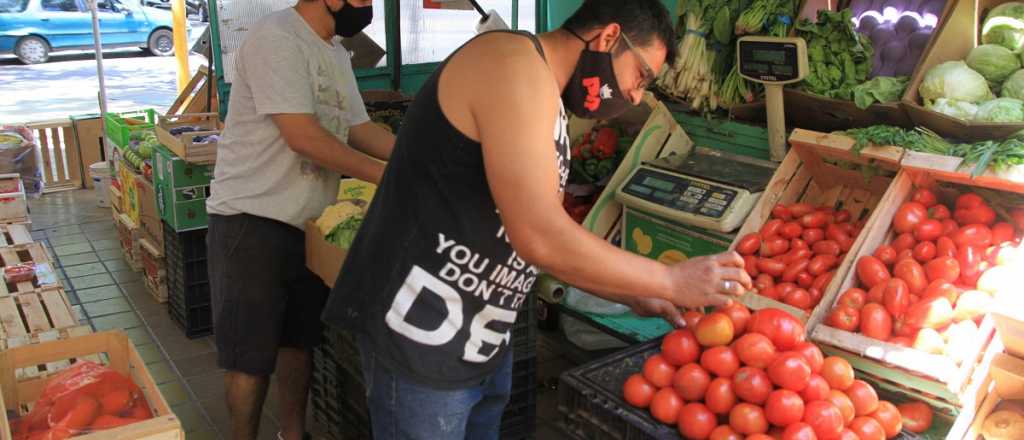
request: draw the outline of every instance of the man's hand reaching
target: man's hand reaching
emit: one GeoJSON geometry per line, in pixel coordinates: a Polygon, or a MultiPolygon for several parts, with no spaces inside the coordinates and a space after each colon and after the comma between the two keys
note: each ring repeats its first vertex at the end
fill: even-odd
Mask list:
{"type": "Polygon", "coordinates": [[[744,269],[744,261],[739,254],[732,251],[716,255],[697,257],[670,267],[673,287],[673,302],[677,307],[694,308],[709,306],[724,306],[737,297],[752,289],[752,280],[744,269]]]}

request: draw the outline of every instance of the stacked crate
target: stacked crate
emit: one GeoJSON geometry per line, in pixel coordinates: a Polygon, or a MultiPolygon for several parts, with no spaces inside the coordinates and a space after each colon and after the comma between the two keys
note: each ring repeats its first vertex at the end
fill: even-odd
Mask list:
{"type": "Polygon", "coordinates": [[[207,266],[206,228],[183,232],[175,232],[172,226],[165,224],[163,229],[166,278],[168,295],[168,310],[171,317],[184,331],[187,337],[196,338],[211,334],[213,330],[212,311],[209,278],[207,266]]]}

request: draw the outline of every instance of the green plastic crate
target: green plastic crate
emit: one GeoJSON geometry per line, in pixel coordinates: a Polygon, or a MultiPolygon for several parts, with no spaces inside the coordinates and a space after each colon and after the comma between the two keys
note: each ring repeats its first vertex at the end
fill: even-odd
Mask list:
{"type": "Polygon", "coordinates": [[[131,132],[139,130],[155,129],[156,119],[156,112],[152,109],[138,110],[140,111],[117,113],[104,113],[104,119],[105,131],[107,138],[117,146],[122,147],[128,145],[131,132]],[[125,122],[125,119],[133,119],[145,121],[147,123],[136,125],[130,125],[125,122]]]}
{"type": "Polygon", "coordinates": [[[699,115],[682,112],[672,112],[674,118],[698,147],[706,147],[764,160],[769,160],[768,135],[767,127],[742,123],[725,119],[707,119],[699,115]]]}
{"type": "Polygon", "coordinates": [[[156,149],[154,156],[154,185],[156,193],[158,209],[163,220],[177,232],[207,228],[208,220],[205,203],[210,193],[210,184],[213,178],[213,166],[190,164],[162,146],[156,149]]]}

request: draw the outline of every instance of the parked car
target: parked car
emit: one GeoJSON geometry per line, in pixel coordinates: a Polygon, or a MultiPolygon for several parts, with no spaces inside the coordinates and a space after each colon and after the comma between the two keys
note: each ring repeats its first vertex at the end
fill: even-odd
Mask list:
{"type": "MultiPolygon", "coordinates": [[[[185,0],[186,14],[191,17],[196,17],[202,22],[209,22],[208,4],[206,0],[185,0]]],[[[144,5],[167,10],[171,9],[171,0],[142,0],[144,5]]]]}
{"type": "MultiPolygon", "coordinates": [[[[91,50],[94,46],[91,14],[84,0],[0,0],[0,54],[13,53],[25,64],[45,63],[52,52],[64,50],[91,50]]],[[[102,44],[104,48],[140,47],[157,56],[168,56],[173,54],[172,16],[169,11],[141,5],[138,0],[98,0],[98,12],[102,44]]]]}

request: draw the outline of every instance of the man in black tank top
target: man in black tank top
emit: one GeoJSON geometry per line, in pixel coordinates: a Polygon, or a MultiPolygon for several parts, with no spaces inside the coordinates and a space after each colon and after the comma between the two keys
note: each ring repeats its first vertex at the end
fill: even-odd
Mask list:
{"type": "Polygon", "coordinates": [[[561,206],[562,195],[569,171],[569,145],[566,110],[591,119],[611,119],[640,101],[645,89],[675,56],[673,22],[660,0],[587,0],[561,29],[538,36],[497,31],[476,37],[450,56],[424,85],[408,111],[375,199],[354,243],[323,315],[325,323],[356,332],[359,342],[375,439],[496,439],[511,382],[510,329],[540,270],[595,294],[628,305],[641,314],[663,316],[674,324],[683,325],[678,308],[723,304],[752,287],[740,256],[734,253],[696,258],[671,266],[620,250],[576,224],[561,206]]]}

